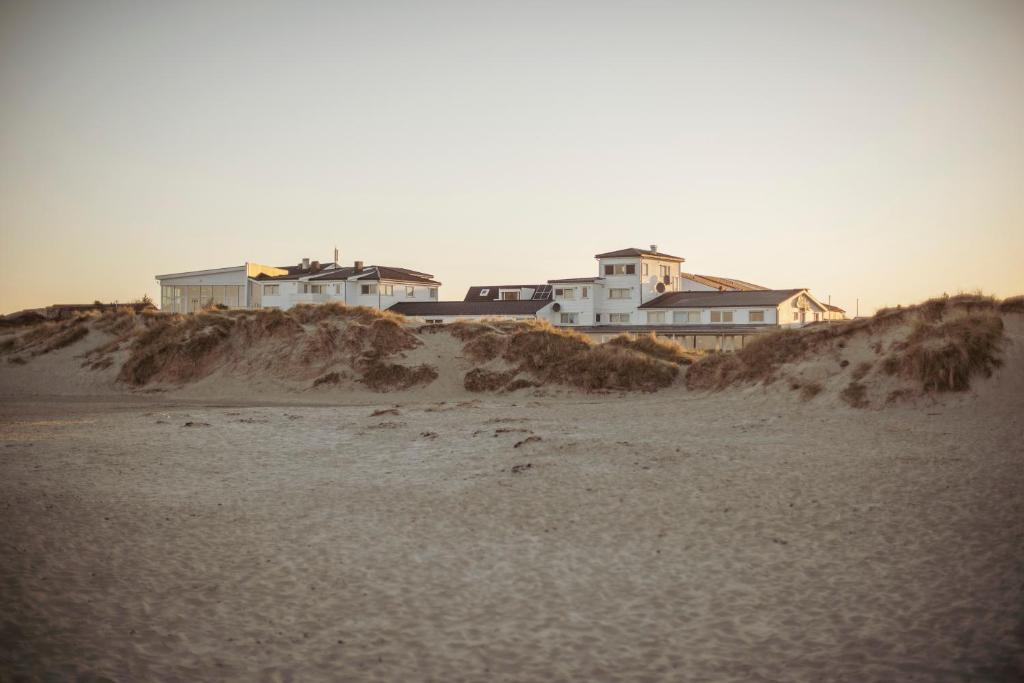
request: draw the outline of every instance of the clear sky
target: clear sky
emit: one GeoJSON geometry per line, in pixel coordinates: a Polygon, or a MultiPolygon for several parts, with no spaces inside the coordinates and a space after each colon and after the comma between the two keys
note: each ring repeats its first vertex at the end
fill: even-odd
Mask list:
{"type": "Polygon", "coordinates": [[[468,284],[501,284],[596,274],[594,253],[651,243],[685,258],[691,272],[735,277],[777,288],[805,287],[852,312],[858,297],[861,311],[975,288],[1002,296],[1024,293],[1024,2],[1015,0],[705,1],[324,2],[0,1],[0,312],[54,303],[158,297],[154,274],[240,264],[246,260],[275,265],[330,257],[336,244],[345,263],[354,259],[433,272],[443,283],[441,298],[460,300],[468,284]]]}

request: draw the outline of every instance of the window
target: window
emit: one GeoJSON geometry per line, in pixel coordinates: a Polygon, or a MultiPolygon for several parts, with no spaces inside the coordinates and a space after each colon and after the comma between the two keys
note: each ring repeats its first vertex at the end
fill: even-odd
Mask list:
{"type": "Polygon", "coordinates": [[[631,289],[627,288],[612,288],[608,290],[608,299],[627,299],[631,298],[631,289]]]}
{"type": "Polygon", "coordinates": [[[581,292],[581,298],[584,299],[588,299],[589,297],[589,287],[585,286],[583,286],[581,292]]]}
{"type": "Polygon", "coordinates": [[[733,311],[711,311],[711,323],[729,323],[733,322],[733,311]]]}
{"type": "Polygon", "coordinates": [[[433,299],[437,299],[438,297],[438,288],[436,287],[433,287],[429,288],[429,298],[433,299]]]}
{"type": "Polygon", "coordinates": [[[386,285],[381,285],[382,290],[382,294],[386,296],[393,296],[393,285],[389,284],[384,284],[386,285]]]}
{"type": "Polygon", "coordinates": [[[377,293],[377,286],[372,284],[362,284],[360,287],[360,293],[363,295],[371,295],[377,293]]]}
{"type": "Polygon", "coordinates": [[[673,322],[678,324],[681,323],[701,323],[701,311],[675,311],[673,314],[673,322]]]}
{"type": "Polygon", "coordinates": [[[595,321],[596,323],[600,323],[601,321],[601,315],[600,313],[596,313],[595,316],[595,321]]]}
{"type": "Polygon", "coordinates": [[[764,311],[749,311],[748,316],[749,322],[764,322],[764,311]]]}
{"type": "Polygon", "coordinates": [[[798,321],[799,319],[799,314],[797,311],[793,311],[793,319],[794,321],[798,321]]]}
{"type": "Polygon", "coordinates": [[[500,291],[500,300],[520,300],[520,291],[500,291]]]}
{"type": "Polygon", "coordinates": [[[263,290],[263,296],[275,296],[279,295],[279,289],[280,285],[275,284],[273,285],[264,285],[263,290]]]}
{"type": "Polygon", "coordinates": [[[609,323],[630,323],[630,313],[609,313],[609,323]]]}
{"type": "Polygon", "coordinates": [[[671,276],[671,267],[667,265],[660,265],[659,267],[662,280],[667,276],[671,276]]]}
{"type": "Polygon", "coordinates": [[[604,271],[606,275],[615,275],[636,274],[636,268],[635,264],[612,264],[604,266],[604,271]]]}
{"type": "Polygon", "coordinates": [[[415,295],[415,287],[413,286],[406,286],[405,289],[405,295],[408,297],[414,297],[415,295]]]}
{"type": "Polygon", "coordinates": [[[334,293],[336,294],[340,294],[341,292],[341,285],[339,284],[335,284],[334,287],[334,293]]]}
{"type": "Polygon", "coordinates": [[[489,288],[484,288],[479,291],[480,296],[487,296],[489,293],[489,288]]]}
{"type": "Polygon", "coordinates": [[[654,324],[665,323],[665,312],[661,311],[658,312],[650,311],[647,314],[647,322],[650,324],[654,324]]]}
{"type": "Polygon", "coordinates": [[[562,288],[558,289],[555,289],[555,296],[565,299],[575,299],[575,288],[562,288]]]}
{"type": "Polygon", "coordinates": [[[642,275],[646,277],[649,273],[649,267],[648,263],[644,262],[642,265],[642,275]]]}
{"type": "Polygon", "coordinates": [[[318,284],[316,285],[310,285],[309,288],[310,293],[315,294],[320,294],[324,293],[325,289],[325,285],[318,284]]]}
{"type": "Polygon", "coordinates": [[[560,313],[560,324],[576,324],[578,313],[560,313]]]}
{"type": "Polygon", "coordinates": [[[425,319],[426,324],[442,324],[442,319],[425,319]]]}

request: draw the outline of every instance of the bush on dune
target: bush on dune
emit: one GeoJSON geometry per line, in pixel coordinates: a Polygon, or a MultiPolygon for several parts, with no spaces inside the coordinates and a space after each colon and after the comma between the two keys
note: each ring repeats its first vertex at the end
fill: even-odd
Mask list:
{"type": "Polygon", "coordinates": [[[926,391],[963,391],[969,388],[971,377],[978,375],[988,377],[1002,362],[999,356],[1003,342],[1003,321],[998,314],[990,312],[977,312],[950,320],[934,322],[924,319],[917,322],[906,340],[897,345],[896,349],[884,362],[882,368],[886,373],[914,380],[926,391]]]}
{"type": "MultiPolygon", "coordinates": [[[[989,376],[1000,363],[999,355],[1003,341],[1003,324],[1000,314],[1024,305],[1024,298],[1018,297],[1001,301],[977,293],[935,298],[915,306],[881,309],[871,318],[793,330],[780,331],[757,338],[734,354],[712,354],[695,362],[688,371],[686,381],[688,388],[718,390],[737,384],[770,383],[777,378],[779,369],[784,365],[808,359],[825,349],[845,348],[849,340],[859,336],[878,353],[883,353],[883,340],[870,338],[906,326],[910,332],[892,344],[881,365],[883,373],[915,381],[923,391],[961,391],[969,388],[971,378],[976,375],[989,376]]],[[[853,370],[853,381],[841,395],[849,404],[861,407],[866,399],[859,382],[871,371],[872,364],[864,362],[853,370]]]]}
{"type": "Polygon", "coordinates": [[[607,342],[608,345],[620,347],[639,351],[652,357],[682,365],[689,365],[699,358],[701,354],[688,351],[676,342],[660,338],[653,332],[633,338],[628,335],[620,335],[607,342]]]}
{"type": "Polygon", "coordinates": [[[465,387],[472,391],[512,390],[551,383],[591,390],[654,390],[670,385],[678,375],[680,362],[684,362],[678,346],[654,340],[620,341],[615,344],[598,345],[585,336],[571,330],[557,328],[543,321],[497,321],[489,323],[456,323],[447,327],[454,336],[463,341],[465,354],[474,361],[483,362],[500,359],[512,366],[509,370],[494,371],[477,368],[470,371],[464,378],[465,387]],[[522,373],[528,374],[535,379],[515,378],[522,373]]]}

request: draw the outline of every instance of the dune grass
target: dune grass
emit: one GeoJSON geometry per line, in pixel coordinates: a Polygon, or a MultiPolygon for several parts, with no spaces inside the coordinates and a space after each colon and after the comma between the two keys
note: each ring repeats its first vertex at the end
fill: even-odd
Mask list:
{"type": "MultiPolygon", "coordinates": [[[[855,337],[862,337],[865,344],[881,357],[881,371],[890,376],[898,376],[914,382],[922,391],[962,391],[969,388],[972,377],[990,375],[1001,363],[999,356],[1003,342],[1003,325],[1000,314],[1024,309],[1024,298],[1018,297],[1002,301],[976,293],[931,299],[915,306],[881,309],[871,318],[771,333],[755,339],[734,354],[711,354],[693,363],[686,376],[687,387],[698,390],[720,390],[733,385],[773,382],[784,365],[807,359],[828,349],[843,349],[855,337]],[[880,335],[907,329],[903,340],[897,340],[886,349],[880,335]]],[[[851,373],[853,380],[840,396],[849,403],[860,407],[864,399],[860,383],[875,366],[869,362],[861,362],[851,373]]]]}

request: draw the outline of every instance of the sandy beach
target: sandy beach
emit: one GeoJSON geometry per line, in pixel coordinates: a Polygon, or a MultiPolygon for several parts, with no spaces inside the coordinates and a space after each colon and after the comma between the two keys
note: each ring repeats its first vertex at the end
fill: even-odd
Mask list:
{"type": "Polygon", "coordinates": [[[0,403],[0,492],[4,520],[0,558],[3,680],[64,680],[783,681],[1011,681],[1020,676],[1024,550],[1024,397],[999,375],[979,395],[881,410],[856,410],[833,403],[805,403],[761,388],[706,396],[675,389],[646,395],[460,397],[448,402],[356,397],[351,405],[259,405],[152,397],[25,399],[8,396],[0,403]]]}

